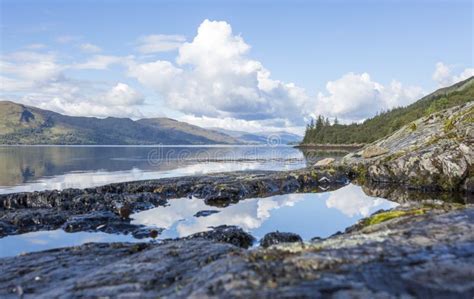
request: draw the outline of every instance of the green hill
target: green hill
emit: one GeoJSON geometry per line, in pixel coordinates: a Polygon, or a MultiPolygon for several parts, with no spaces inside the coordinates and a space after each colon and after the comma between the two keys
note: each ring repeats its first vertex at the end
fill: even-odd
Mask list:
{"type": "Polygon", "coordinates": [[[474,77],[472,77],[446,88],[442,88],[426,96],[409,106],[396,108],[386,112],[382,113],[359,124],[341,125],[343,124],[328,124],[322,116],[314,125],[308,125],[302,145],[319,144],[353,144],[370,143],[394,132],[403,126],[412,122],[419,118],[441,110],[474,100],[474,77]]]}
{"type": "Polygon", "coordinates": [[[111,117],[103,119],[91,117],[72,117],[50,111],[6,101],[0,101],[0,144],[91,144],[204,144],[233,144],[239,141],[225,134],[165,118],[145,119],[136,121],[126,118],[117,118],[111,117]]]}

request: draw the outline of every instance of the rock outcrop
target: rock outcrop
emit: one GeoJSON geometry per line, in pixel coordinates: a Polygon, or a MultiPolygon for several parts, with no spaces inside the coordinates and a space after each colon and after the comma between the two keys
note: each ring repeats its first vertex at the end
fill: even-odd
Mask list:
{"type": "Polygon", "coordinates": [[[232,239],[220,239],[221,232],[158,243],[91,243],[76,247],[63,248],[0,259],[0,298],[162,298],[309,298],[329,297],[337,298],[473,298],[474,291],[474,207],[469,206],[445,212],[429,211],[389,219],[383,222],[361,227],[351,232],[312,242],[275,245],[266,249],[260,248],[246,250],[236,245],[248,237],[232,228],[232,239]]]}
{"type": "Polygon", "coordinates": [[[466,104],[438,112],[420,119],[402,128],[393,134],[371,144],[359,151],[345,156],[342,160],[343,165],[351,167],[363,178],[371,182],[386,183],[394,183],[411,188],[426,190],[464,191],[470,194],[474,193],[473,183],[474,169],[474,153],[473,149],[474,139],[474,100],[466,104]]]}
{"type": "Polygon", "coordinates": [[[132,213],[167,204],[169,199],[192,196],[203,199],[207,205],[222,207],[246,198],[267,196],[297,192],[320,192],[334,190],[346,185],[349,181],[349,173],[343,170],[305,168],[300,170],[275,172],[267,171],[255,171],[213,174],[201,176],[194,176],[112,184],[94,188],[57,190],[0,195],[0,237],[13,234],[17,234],[41,230],[53,230],[61,227],[70,231],[90,231],[94,229],[110,233],[133,233],[143,230],[140,226],[131,225],[128,216],[132,213]]]}

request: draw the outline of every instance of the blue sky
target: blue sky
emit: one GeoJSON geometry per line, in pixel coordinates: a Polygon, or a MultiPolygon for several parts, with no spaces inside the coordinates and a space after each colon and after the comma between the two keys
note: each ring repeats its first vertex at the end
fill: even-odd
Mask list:
{"type": "Polygon", "coordinates": [[[412,102],[428,92],[473,74],[473,1],[128,1],[11,1],[1,0],[1,99],[12,100],[74,115],[139,117],[168,116],[205,126],[217,126],[233,129],[259,130],[284,128],[300,133],[305,120],[320,113],[347,121],[359,121],[381,110],[412,102]],[[202,28],[201,42],[192,42],[198,35],[198,28],[202,28]],[[28,75],[27,70],[37,72],[37,76],[28,75]]]}

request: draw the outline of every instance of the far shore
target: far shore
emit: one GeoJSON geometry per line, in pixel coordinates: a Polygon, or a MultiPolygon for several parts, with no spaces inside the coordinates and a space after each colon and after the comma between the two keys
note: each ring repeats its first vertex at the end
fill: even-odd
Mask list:
{"type": "Polygon", "coordinates": [[[295,148],[310,149],[323,149],[321,150],[330,149],[335,149],[333,150],[341,149],[350,151],[352,150],[356,150],[361,148],[366,145],[364,144],[315,144],[310,143],[306,144],[299,144],[294,146],[295,148]]]}

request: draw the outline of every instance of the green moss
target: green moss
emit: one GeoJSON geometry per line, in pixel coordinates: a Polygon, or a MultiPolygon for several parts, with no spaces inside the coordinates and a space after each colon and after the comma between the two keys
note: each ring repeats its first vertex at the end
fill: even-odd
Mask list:
{"type": "Polygon", "coordinates": [[[411,216],[422,215],[425,213],[425,209],[421,208],[417,209],[407,210],[395,210],[379,213],[372,216],[364,220],[364,226],[368,226],[378,224],[387,221],[391,219],[407,216],[411,216]]]}
{"type": "Polygon", "coordinates": [[[409,127],[409,128],[412,132],[416,130],[417,128],[416,124],[414,122],[410,124],[409,127]]]}
{"type": "Polygon", "coordinates": [[[452,130],[453,128],[454,130],[454,119],[452,118],[450,118],[446,120],[444,124],[444,130],[446,133],[452,130]]]}

